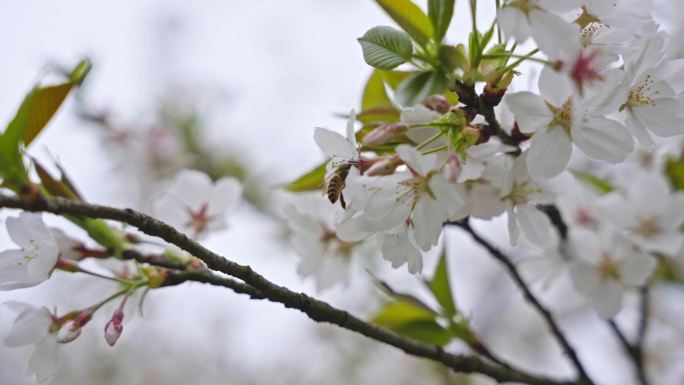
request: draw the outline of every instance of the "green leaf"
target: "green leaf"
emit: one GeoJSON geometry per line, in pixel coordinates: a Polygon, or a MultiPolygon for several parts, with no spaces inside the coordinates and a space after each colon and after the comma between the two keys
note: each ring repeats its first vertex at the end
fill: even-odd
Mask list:
{"type": "Polygon", "coordinates": [[[313,191],[321,189],[324,183],[327,161],[325,161],[300,177],[285,187],[286,191],[297,192],[313,191]]]}
{"type": "Polygon", "coordinates": [[[417,305],[407,302],[398,301],[388,303],[372,320],[372,322],[378,325],[393,329],[410,322],[421,321],[433,321],[435,318],[435,314],[417,305]]]}
{"type": "Polygon", "coordinates": [[[55,179],[35,158],[33,161],[34,167],[44,189],[52,196],[61,197],[74,200],[81,200],[76,193],[74,193],[68,185],[63,181],[55,179]]]}
{"type": "Polygon", "coordinates": [[[358,40],[362,47],[365,61],[369,65],[379,69],[392,69],[410,60],[413,50],[413,45],[408,35],[403,32],[387,26],[379,26],[370,29],[358,40]]]}
{"type": "Polygon", "coordinates": [[[468,47],[470,63],[473,68],[476,68],[479,63],[480,58],[481,54],[481,48],[479,42],[481,36],[479,32],[471,32],[469,35],[469,45],[468,47]]]}
{"type": "Polygon", "coordinates": [[[665,167],[665,172],[666,176],[669,180],[672,187],[676,190],[684,190],[684,153],[677,158],[675,157],[670,157],[666,160],[665,167]]]}
{"type": "Polygon", "coordinates": [[[607,181],[587,172],[582,171],[578,170],[571,170],[571,173],[580,181],[596,189],[600,192],[605,194],[614,191],[615,187],[607,181]]]}
{"type": "Polygon", "coordinates": [[[450,330],[446,329],[433,320],[434,321],[423,320],[419,320],[400,325],[392,329],[392,330],[401,335],[411,338],[415,340],[434,345],[443,346],[449,343],[454,337],[454,336],[450,330]]]}
{"type": "Polygon", "coordinates": [[[364,111],[386,107],[393,107],[392,103],[387,94],[382,72],[378,70],[374,70],[366,83],[363,93],[361,105],[363,111],[364,111]]]}
{"type": "Polygon", "coordinates": [[[415,73],[411,71],[401,71],[391,70],[389,71],[381,71],[384,82],[393,90],[396,90],[399,84],[407,78],[414,75],[415,73]]]}
{"type": "Polygon", "coordinates": [[[456,69],[461,69],[465,70],[469,69],[469,60],[466,53],[465,47],[461,44],[457,46],[447,45],[443,45],[439,47],[439,55],[440,61],[446,68],[448,70],[452,71],[456,69]]]}
{"type": "Polygon", "coordinates": [[[428,0],[428,14],[434,30],[434,38],[436,42],[442,42],[452,19],[454,10],[455,0],[428,0]]]}
{"type": "Polygon", "coordinates": [[[23,131],[23,141],[27,147],[38,135],[54,115],[61,105],[74,85],[70,82],[36,89],[32,97],[27,100],[29,111],[29,116],[23,131]]]}
{"type": "Polygon", "coordinates": [[[375,0],[383,9],[404,31],[410,35],[412,39],[422,46],[427,45],[434,33],[430,20],[420,8],[410,0],[375,0]]]}
{"type": "Polygon", "coordinates": [[[445,245],[440,255],[439,261],[432,279],[428,282],[428,286],[442,308],[444,312],[444,316],[448,318],[454,317],[458,312],[457,307],[452,292],[449,276],[446,247],[445,245]]]}
{"type": "Polygon", "coordinates": [[[23,142],[28,147],[31,143],[41,132],[55,114],[73,88],[81,84],[91,67],[90,61],[84,60],[79,63],[71,72],[66,82],[54,85],[42,87],[36,87],[34,90],[24,101],[28,109],[28,120],[23,128],[23,142]]]}
{"type": "Polygon", "coordinates": [[[446,83],[445,77],[439,71],[429,71],[420,73],[406,79],[397,87],[395,97],[398,103],[405,107],[415,105],[424,102],[430,96],[434,94],[440,93],[445,89],[446,83]]]}
{"type": "Polygon", "coordinates": [[[372,273],[368,272],[373,281],[376,286],[386,294],[399,302],[409,304],[414,307],[419,308],[437,316],[438,314],[422,301],[416,297],[410,294],[401,293],[394,290],[390,285],[378,278],[373,275],[372,273]]]}
{"type": "Polygon", "coordinates": [[[0,137],[0,176],[3,180],[3,185],[8,188],[15,190],[19,190],[28,183],[28,174],[26,170],[20,150],[23,132],[23,127],[25,127],[29,119],[29,110],[28,105],[25,101],[34,95],[35,90],[32,90],[25,98],[25,100],[20,106],[15,116],[0,137]]]}

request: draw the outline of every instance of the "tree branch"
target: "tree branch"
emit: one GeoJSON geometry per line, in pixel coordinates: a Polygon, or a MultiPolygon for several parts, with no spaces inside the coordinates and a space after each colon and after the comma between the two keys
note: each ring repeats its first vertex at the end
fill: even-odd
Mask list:
{"type": "Polygon", "coordinates": [[[565,336],[549,310],[537,299],[525,282],[510,258],[482,237],[471,227],[467,218],[463,221],[448,222],[448,224],[455,225],[463,229],[470,234],[475,241],[482,246],[497,260],[503,264],[516,284],[522,292],[527,301],[537,310],[544,320],[552,333],[561,346],[564,352],[578,372],[578,383],[583,384],[593,384],[578,356],[576,352],[565,336]]]}
{"type": "MultiPolygon", "coordinates": [[[[335,308],[327,303],[313,298],[303,293],[296,293],[284,287],[276,285],[254,271],[251,267],[235,263],[209,250],[172,227],[154,218],[131,209],[119,209],[60,198],[44,198],[28,201],[12,196],[0,195],[0,207],[19,209],[27,211],[44,212],[113,220],[129,224],[149,235],[158,237],[186,251],[203,261],[210,269],[238,278],[269,300],[283,304],[287,308],[293,308],[301,311],[314,321],[331,323],[343,328],[356,332],[369,338],[395,347],[411,355],[428,359],[441,363],[457,372],[466,373],[480,373],[500,382],[516,382],[534,385],[578,385],[586,382],[565,382],[526,373],[520,370],[514,370],[486,362],[477,357],[451,354],[444,351],[441,347],[425,344],[399,335],[395,333],[357,318],[345,311],[335,308]]],[[[249,289],[232,282],[228,285],[249,291],[249,289]]],[[[214,278],[202,277],[194,277],[217,283],[214,278]]]]}
{"type": "Polygon", "coordinates": [[[638,380],[641,385],[649,385],[649,381],[646,372],[644,364],[643,346],[645,338],[648,323],[649,301],[649,289],[647,284],[640,289],[641,302],[640,309],[639,322],[637,332],[636,342],[631,344],[618,324],[613,320],[608,321],[609,326],[620,342],[625,352],[632,362],[634,366],[638,380]]]}

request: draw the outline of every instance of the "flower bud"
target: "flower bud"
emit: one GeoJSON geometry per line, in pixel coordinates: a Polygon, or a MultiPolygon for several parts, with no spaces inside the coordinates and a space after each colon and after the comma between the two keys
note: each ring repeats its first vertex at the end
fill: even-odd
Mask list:
{"type": "Polygon", "coordinates": [[[77,261],[71,259],[67,259],[60,257],[58,260],[56,264],[56,268],[62,270],[62,271],[73,272],[77,272],[81,269],[80,268],[77,261]]]}
{"type": "Polygon", "coordinates": [[[444,173],[447,180],[452,183],[457,183],[460,177],[463,168],[462,163],[459,156],[454,153],[449,153],[446,162],[444,166],[444,173]]]}
{"type": "Polygon", "coordinates": [[[366,171],[365,175],[371,176],[375,176],[388,175],[393,174],[396,168],[404,162],[396,154],[395,156],[382,158],[382,159],[376,162],[366,171]]]}
{"type": "Polygon", "coordinates": [[[362,140],[364,144],[373,145],[383,144],[385,143],[395,136],[405,133],[407,130],[407,126],[402,123],[395,123],[391,124],[383,124],[377,127],[364,136],[362,140]]]}
{"type": "Polygon", "coordinates": [[[451,106],[449,102],[444,96],[440,95],[431,95],[427,100],[424,105],[431,110],[438,112],[442,114],[446,114],[450,110],[451,106]]]}
{"type": "Polygon", "coordinates": [[[464,137],[469,145],[473,145],[477,143],[479,141],[480,137],[480,132],[477,128],[470,126],[466,126],[462,129],[462,133],[464,137]]]}
{"type": "Polygon", "coordinates": [[[113,347],[116,343],[121,335],[123,330],[123,326],[122,322],[123,320],[124,314],[121,307],[114,312],[112,317],[105,326],[105,339],[109,346],[113,347]]]}
{"type": "Polygon", "coordinates": [[[82,327],[76,320],[72,320],[63,325],[60,329],[57,336],[57,341],[60,343],[67,343],[71,342],[80,336],[82,327]]]}

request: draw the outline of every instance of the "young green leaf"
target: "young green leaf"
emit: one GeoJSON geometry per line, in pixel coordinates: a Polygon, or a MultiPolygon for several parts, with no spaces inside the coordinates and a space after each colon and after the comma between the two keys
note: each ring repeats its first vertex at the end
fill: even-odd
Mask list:
{"type": "Polygon", "coordinates": [[[439,93],[445,89],[446,85],[446,80],[443,74],[438,71],[429,71],[417,74],[404,80],[397,88],[395,94],[396,101],[403,106],[412,106],[423,102],[431,95],[439,93]]]}
{"type": "Polygon", "coordinates": [[[454,337],[453,333],[449,330],[444,328],[435,321],[419,320],[400,325],[392,329],[392,330],[401,335],[429,344],[434,345],[443,346],[450,342],[454,337]]]}
{"type": "Polygon", "coordinates": [[[90,62],[86,60],[82,60],[70,73],[67,81],[59,84],[42,87],[36,87],[34,90],[24,101],[28,109],[28,119],[23,129],[23,142],[28,147],[31,143],[45,127],[57,111],[73,88],[81,84],[91,68],[90,62]]]}
{"type": "Polygon", "coordinates": [[[446,246],[444,246],[440,256],[439,261],[432,279],[428,282],[428,286],[442,308],[445,317],[450,318],[454,317],[458,312],[456,304],[453,296],[450,282],[447,258],[446,246]]]}
{"type": "Polygon", "coordinates": [[[462,43],[457,46],[445,45],[440,46],[438,51],[440,62],[444,65],[447,70],[451,71],[456,69],[469,70],[470,68],[469,60],[464,46],[462,43]]]}
{"type": "Polygon", "coordinates": [[[398,301],[394,302],[391,302],[386,305],[375,316],[372,320],[372,322],[378,325],[393,329],[410,322],[419,321],[433,321],[435,318],[435,314],[423,308],[411,303],[405,302],[398,301]]]}
{"type": "Polygon", "coordinates": [[[615,187],[609,182],[590,173],[578,170],[571,170],[571,172],[575,177],[578,180],[594,188],[599,192],[605,194],[615,190],[615,187]]]}
{"type": "Polygon", "coordinates": [[[363,111],[380,108],[389,107],[393,107],[391,100],[389,98],[385,89],[385,84],[382,72],[378,70],[374,70],[365,85],[362,98],[361,106],[363,111]]]}
{"type": "Polygon", "coordinates": [[[318,190],[323,186],[325,177],[327,160],[311,170],[298,178],[284,188],[288,191],[295,192],[301,192],[318,190]]]}
{"type": "Polygon", "coordinates": [[[396,90],[400,83],[410,76],[414,75],[414,72],[408,71],[404,71],[388,70],[386,71],[381,71],[383,80],[392,90],[396,90]]]}
{"type": "Polygon", "coordinates": [[[431,21],[434,31],[434,40],[437,42],[442,42],[452,20],[454,10],[455,0],[428,0],[428,15],[431,21]]]}
{"type": "Polygon", "coordinates": [[[410,0],[375,0],[383,9],[404,31],[410,35],[412,39],[422,46],[427,46],[434,33],[430,20],[420,8],[410,0]]]}
{"type": "Polygon", "coordinates": [[[358,40],[362,47],[365,60],[367,64],[379,69],[392,69],[410,60],[413,50],[413,45],[408,35],[403,32],[387,26],[379,26],[370,29],[358,40]]]}
{"type": "Polygon", "coordinates": [[[0,176],[3,180],[3,186],[17,191],[28,183],[28,174],[26,170],[20,150],[23,132],[23,129],[26,125],[29,119],[29,109],[26,100],[32,97],[36,90],[32,90],[25,98],[24,102],[20,106],[16,114],[0,137],[0,176]]]}
{"type": "Polygon", "coordinates": [[[680,157],[670,157],[666,160],[665,167],[665,174],[671,185],[675,190],[684,190],[684,153],[680,157]]]}

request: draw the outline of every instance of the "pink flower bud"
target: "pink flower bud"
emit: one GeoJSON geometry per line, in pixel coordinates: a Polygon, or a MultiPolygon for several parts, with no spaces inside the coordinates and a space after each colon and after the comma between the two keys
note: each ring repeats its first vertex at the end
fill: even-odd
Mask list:
{"type": "Polygon", "coordinates": [[[363,143],[370,145],[374,145],[383,144],[387,142],[395,136],[405,133],[407,130],[407,126],[402,123],[395,123],[391,124],[384,124],[377,127],[370,132],[362,138],[363,143]]]}
{"type": "Polygon", "coordinates": [[[403,163],[402,159],[397,155],[391,157],[379,158],[382,159],[376,162],[366,171],[365,175],[370,176],[374,176],[389,175],[394,173],[395,169],[403,163]]]}
{"type": "Polygon", "coordinates": [[[451,106],[449,102],[444,96],[440,95],[431,95],[427,100],[425,104],[426,107],[434,111],[438,112],[442,114],[446,114],[450,110],[451,106]]]}
{"type": "Polygon", "coordinates": [[[58,343],[67,343],[71,342],[80,336],[82,327],[76,320],[68,322],[61,327],[58,333],[57,337],[58,343]]]}
{"type": "Polygon", "coordinates": [[[462,171],[463,166],[459,156],[454,153],[450,153],[444,166],[444,173],[447,180],[452,183],[457,183],[462,171]]]}
{"type": "Polygon", "coordinates": [[[114,313],[112,317],[105,326],[105,339],[109,346],[113,347],[121,336],[123,330],[123,326],[122,322],[124,317],[122,307],[119,307],[114,313]]]}

